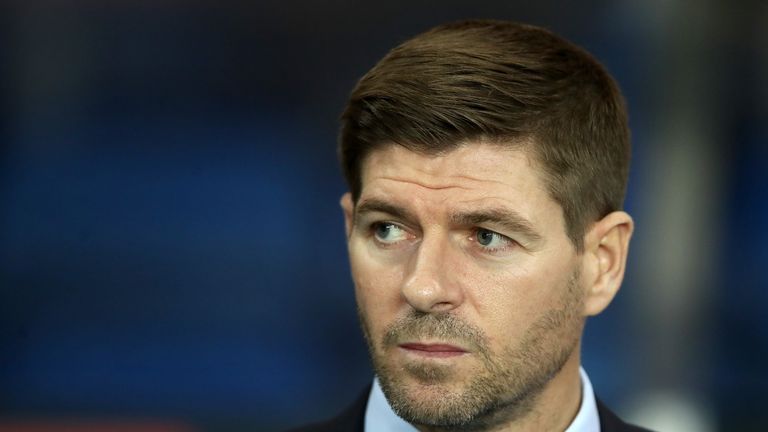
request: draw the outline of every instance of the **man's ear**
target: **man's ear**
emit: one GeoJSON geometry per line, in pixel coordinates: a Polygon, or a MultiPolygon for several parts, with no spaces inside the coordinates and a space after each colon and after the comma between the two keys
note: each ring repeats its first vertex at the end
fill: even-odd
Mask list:
{"type": "Polygon", "coordinates": [[[599,314],[609,305],[618,291],[622,282],[625,271],[630,239],[634,228],[634,223],[630,215],[622,211],[617,211],[609,214],[594,224],[585,235],[585,257],[583,279],[585,286],[584,306],[586,315],[591,316],[599,314]]]}
{"type": "Polygon", "coordinates": [[[352,200],[351,193],[347,192],[348,193],[343,194],[340,200],[340,204],[342,208],[344,215],[345,224],[345,228],[347,239],[351,236],[351,232],[353,225],[354,208],[354,204],[352,200]]]}

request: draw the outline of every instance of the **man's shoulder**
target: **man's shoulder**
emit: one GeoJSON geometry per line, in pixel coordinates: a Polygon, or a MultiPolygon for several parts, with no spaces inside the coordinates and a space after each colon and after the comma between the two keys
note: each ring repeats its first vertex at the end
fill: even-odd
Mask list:
{"type": "Polygon", "coordinates": [[[598,412],[600,423],[601,432],[653,432],[647,429],[626,423],[622,420],[614,413],[609,409],[606,406],[600,399],[596,398],[598,412]]]}
{"type": "Polygon", "coordinates": [[[369,395],[372,386],[368,385],[360,394],[356,400],[337,416],[326,421],[311,424],[288,430],[287,432],[364,432],[365,414],[369,395]]]}

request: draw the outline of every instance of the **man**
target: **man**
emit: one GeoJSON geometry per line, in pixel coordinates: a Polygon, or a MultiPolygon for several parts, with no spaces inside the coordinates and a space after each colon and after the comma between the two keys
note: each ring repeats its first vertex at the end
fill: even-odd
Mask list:
{"type": "Polygon", "coordinates": [[[341,417],[303,430],[364,431],[635,431],[643,430],[623,423],[596,399],[587,374],[580,368],[580,342],[586,318],[604,311],[618,290],[623,278],[633,220],[622,210],[630,153],[626,109],[616,84],[600,64],[586,52],[542,28],[506,22],[468,21],[440,26],[405,42],[387,55],[357,83],[342,118],[340,157],[350,190],[341,199],[360,320],[377,376],[369,390],[341,417]]]}

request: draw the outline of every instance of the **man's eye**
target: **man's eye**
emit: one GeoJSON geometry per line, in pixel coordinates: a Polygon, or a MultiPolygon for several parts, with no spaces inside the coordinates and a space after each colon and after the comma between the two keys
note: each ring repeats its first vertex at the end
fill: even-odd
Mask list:
{"type": "Polygon", "coordinates": [[[393,223],[382,222],[380,223],[375,223],[372,227],[373,233],[377,240],[386,244],[392,244],[404,240],[408,237],[407,232],[401,227],[393,223]]]}
{"type": "Polygon", "coordinates": [[[503,235],[487,229],[478,229],[474,236],[477,243],[485,249],[493,251],[502,250],[512,245],[513,240],[503,235]]]}

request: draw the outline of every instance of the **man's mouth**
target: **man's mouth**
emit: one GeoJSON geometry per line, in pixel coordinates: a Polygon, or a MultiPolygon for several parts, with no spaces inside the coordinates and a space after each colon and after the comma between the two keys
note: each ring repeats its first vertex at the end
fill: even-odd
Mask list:
{"type": "Polygon", "coordinates": [[[400,348],[411,354],[425,357],[442,358],[459,356],[467,353],[468,352],[460,347],[448,344],[442,344],[438,343],[434,344],[414,343],[404,343],[397,346],[400,348]]]}

